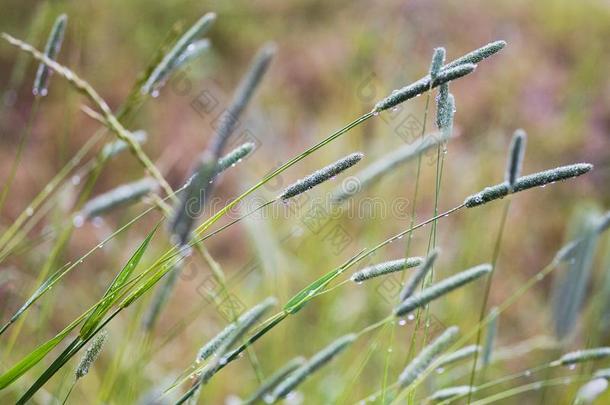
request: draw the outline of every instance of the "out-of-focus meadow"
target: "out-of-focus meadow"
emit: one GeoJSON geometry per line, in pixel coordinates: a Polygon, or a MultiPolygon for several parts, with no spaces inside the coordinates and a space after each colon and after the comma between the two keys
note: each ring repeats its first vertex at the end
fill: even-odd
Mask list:
{"type": "MultiPolygon", "coordinates": [[[[182,184],[215,130],[215,119],[225,110],[234,89],[259,46],[274,40],[278,52],[236,132],[258,145],[254,154],[226,173],[201,218],[208,217],[271,170],[368,110],[390,91],[426,75],[434,46],[445,46],[450,60],[497,38],[509,43],[501,53],[481,63],[474,73],[450,84],[456,101],[454,136],[445,155],[439,206],[440,211],[459,205],[466,196],[503,180],[508,145],[515,129],[524,128],[528,135],[524,174],[575,162],[591,162],[596,168],[588,175],[513,196],[488,304],[499,305],[546,265],[565,242],[579,215],[607,210],[610,205],[610,41],[610,2],[604,0],[474,1],[231,1],[3,1],[0,29],[41,49],[55,17],[65,12],[69,19],[59,60],[88,81],[116,109],[176,23],[183,29],[211,10],[219,15],[208,35],[212,48],[174,77],[124,125],[131,130],[144,129],[149,135],[143,148],[175,189],[182,184]]],[[[321,224],[312,224],[308,217],[314,198],[322,198],[348,177],[349,173],[311,190],[294,211],[280,205],[228,228],[206,244],[226,274],[232,303],[242,310],[273,294],[282,304],[303,287],[364,248],[372,246],[410,225],[416,163],[411,161],[359,195],[372,204],[374,213],[350,211],[321,224]]],[[[212,305],[205,294],[217,288],[207,264],[193,255],[151,337],[141,334],[139,318],[147,305],[137,304],[109,324],[107,345],[89,375],[77,384],[69,403],[133,403],[154,388],[165,389],[192,363],[200,347],[226,324],[228,300],[212,305]],[[141,347],[145,344],[156,349],[143,361],[141,347]]],[[[387,316],[394,304],[398,282],[381,279],[359,285],[348,283],[317,298],[256,343],[249,354],[216,376],[205,388],[200,403],[221,403],[234,396],[247,396],[259,385],[250,363],[254,355],[265,376],[296,355],[310,356],[335,338],[363,328],[387,316]]],[[[80,109],[87,101],[57,75],[52,76],[48,96],[41,101],[11,189],[0,216],[0,232],[6,229],[100,126],[80,109]]],[[[100,298],[108,284],[161,216],[154,211],[90,256],[30,310],[15,345],[7,352],[11,330],[0,338],[0,368],[3,372],[42,342],[50,338],[100,298]]],[[[567,269],[561,267],[525,294],[500,317],[495,347],[499,351],[535,338],[539,345],[523,356],[511,354],[491,365],[484,376],[490,380],[548,361],[565,350],[587,346],[590,326],[596,323],[591,305],[610,267],[607,237],[601,239],[579,324],[568,340],[555,348],[551,312],[553,281],[567,269]]],[[[305,403],[355,403],[382,387],[389,347],[392,351],[387,374],[392,382],[406,364],[411,335],[425,333],[411,324],[368,334],[300,387],[305,403]]],[[[243,211],[279,194],[289,183],[351,152],[362,151],[369,162],[421,135],[426,101],[425,94],[371,120],[308,157],[257,192],[255,199],[241,206],[243,211]]],[[[38,275],[66,221],[70,221],[81,178],[73,176],[40,223],[31,230],[18,249],[0,263],[0,312],[3,324],[34,290],[38,275]]],[[[440,219],[436,243],[442,249],[434,277],[445,277],[477,264],[490,261],[502,214],[501,201],[440,219]]],[[[30,118],[33,101],[31,87],[37,63],[2,40],[0,52],[0,179],[8,178],[20,137],[30,118]]],[[[76,228],[54,269],[77,259],[150,205],[147,200],[76,228]]],[[[467,332],[479,322],[483,283],[456,291],[431,305],[432,330],[455,324],[467,332]]],[[[128,152],[108,162],[95,186],[94,195],[145,175],[141,167],[128,152]]],[[[424,156],[415,222],[434,216],[436,153],[424,156]]],[[[69,385],[75,361],[48,383],[34,400],[44,403],[69,385]]],[[[43,368],[36,367],[0,394],[0,401],[11,401],[31,385],[43,368]]],[[[552,388],[545,400],[569,404],[579,386],[575,384],[552,388]]],[[[425,256],[431,227],[423,227],[413,235],[412,255],[425,256]]],[[[402,239],[377,252],[374,261],[400,258],[406,246],[402,239]]],[[[160,229],[143,261],[150,262],[168,247],[167,236],[160,229]]],[[[449,371],[433,376],[438,388],[454,384],[449,371]]],[[[538,403],[540,391],[505,400],[538,403]]],[[[427,121],[428,133],[434,129],[433,107],[427,121]]],[[[609,343],[610,332],[599,343],[609,343]]]]}

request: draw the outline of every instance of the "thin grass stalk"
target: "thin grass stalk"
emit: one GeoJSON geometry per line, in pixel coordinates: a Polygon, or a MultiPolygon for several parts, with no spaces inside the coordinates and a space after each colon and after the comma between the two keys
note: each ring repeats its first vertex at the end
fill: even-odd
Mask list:
{"type": "MultiPolygon", "coordinates": [[[[418,195],[421,172],[422,155],[420,153],[417,158],[417,166],[416,177],[412,201],[411,217],[409,227],[412,229],[415,223],[417,199],[418,195]]],[[[421,141],[423,142],[427,124],[430,102],[432,88],[430,86],[426,95],[426,100],[423,118],[423,123],[421,133],[421,141]]],[[[390,354],[389,351],[386,355],[384,373],[384,377],[382,387],[382,403],[385,403],[386,397],[385,398],[389,372],[390,354]]],[[[410,360],[414,357],[415,343],[415,336],[413,335],[410,340],[408,356],[406,357],[410,360]]],[[[405,256],[408,256],[410,249],[413,233],[409,232],[406,242],[405,252],[405,256]]],[[[419,328],[419,315],[416,324],[416,328],[419,328]]],[[[392,326],[392,336],[393,338],[395,326],[392,326]]],[[[433,83],[431,79],[429,83],[433,83]]],[[[445,85],[441,85],[442,89],[445,85]]],[[[401,279],[401,283],[405,280],[401,279]]]]}
{"type": "MultiPolygon", "coordinates": [[[[481,323],[487,314],[487,307],[491,290],[495,269],[501,248],[501,244],[510,208],[510,200],[507,200],[504,205],[499,228],[496,238],[492,255],[492,270],[489,277],[487,278],[484,293],[484,297],[481,306],[479,317],[479,323],[481,323]]],[[[479,356],[478,352],[474,355],[469,384],[471,386],[475,386],[476,373],[479,356]]],[[[482,329],[477,330],[475,345],[480,345],[482,337],[482,329]]],[[[467,402],[471,402],[473,392],[469,392],[467,402]]],[[[497,313],[493,312],[496,316],[490,319],[497,319],[497,313]]],[[[491,349],[489,346],[487,350],[491,349]]]]}

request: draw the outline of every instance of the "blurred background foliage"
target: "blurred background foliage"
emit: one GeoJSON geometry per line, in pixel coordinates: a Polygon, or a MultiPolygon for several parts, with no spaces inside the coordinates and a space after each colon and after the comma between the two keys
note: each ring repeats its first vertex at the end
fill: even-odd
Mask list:
{"type": "MultiPolygon", "coordinates": [[[[497,305],[546,264],[567,238],[569,218],[584,211],[604,211],[610,204],[610,79],[610,3],[606,0],[482,1],[453,2],[425,1],[231,1],[155,0],[53,1],[3,0],[0,29],[42,48],[54,18],[63,11],[70,17],[60,60],[90,82],[114,109],[119,105],[172,27],[187,27],[203,13],[214,10],[219,16],[209,35],[213,48],[171,81],[127,123],[130,129],[146,129],[150,138],[144,147],[175,188],[183,182],[194,160],[213,134],[213,115],[221,112],[254,53],[265,41],[275,41],[279,50],[270,70],[241,124],[261,143],[255,154],[226,175],[215,192],[225,202],[276,166],[367,110],[385,94],[426,74],[434,46],[445,46],[449,60],[490,41],[504,38],[509,44],[502,53],[480,64],[475,73],[452,84],[457,106],[455,133],[447,152],[439,207],[446,210],[462,202],[466,195],[502,180],[507,148],[514,129],[524,128],[529,136],[523,172],[527,173],[583,160],[597,166],[589,176],[514,196],[490,302],[497,305]],[[213,114],[203,113],[193,103],[206,92],[220,102],[213,114]]],[[[409,226],[416,165],[411,162],[362,194],[387,203],[386,215],[343,215],[331,221],[345,231],[351,242],[340,251],[320,233],[311,232],[303,222],[311,203],[288,215],[242,222],[210,241],[210,250],[229,277],[231,290],[246,307],[273,293],[283,302],[302,287],[364,247],[372,245],[409,226]]],[[[111,324],[109,344],[91,376],[81,381],[71,399],[77,403],[96,397],[119,403],[130,403],[152,388],[164,386],[191,363],[198,348],[226,324],[221,309],[207,304],[198,291],[208,278],[211,270],[194,258],[151,339],[160,345],[176,323],[195,313],[191,325],[161,348],[141,367],[134,359],[142,342],[135,320],[142,306],[111,324]]],[[[266,375],[295,355],[309,356],[337,336],[357,330],[385,316],[393,305],[384,299],[383,282],[360,285],[348,284],[319,298],[256,345],[255,352],[266,375]]],[[[94,132],[98,124],[79,111],[83,99],[55,75],[38,112],[13,189],[0,218],[0,227],[5,228],[94,132]]],[[[21,340],[11,353],[1,353],[3,370],[92,304],[156,220],[152,215],[108,245],[67,278],[28,319],[21,340]]],[[[405,131],[421,131],[426,96],[410,101],[399,111],[377,117],[289,170],[261,192],[260,198],[274,197],[291,181],[354,150],[364,151],[369,161],[403,144],[405,131]],[[405,119],[415,126],[404,129],[405,119]]],[[[385,332],[365,339],[302,387],[307,403],[354,402],[380,388],[389,336],[385,332]],[[354,374],[366,350],[378,336],[379,346],[359,376],[354,374]]],[[[451,216],[439,222],[438,244],[442,249],[437,275],[445,276],[472,265],[489,261],[503,206],[498,202],[451,216]]],[[[0,115],[0,173],[6,177],[32,106],[31,84],[37,64],[4,42],[0,46],[0,89],[3,97],[0,115]]],[[[0,264],[3,277],[0,293],[2,319],[8,318],[27,296],[53,242],[53,234],[68,217],[76,185],[30,236],[31,246],[0,264]]],[[[545,280],[501,317],[497,345],[506,347],[536,336],[553,336],[550,315],[551,280],[545,280]]],[[[431,306],[438,324],[457,324],[468,331],[478,320],[482,289],[466,288],[431,306]]],[[[74,260],[144,208],[142,204],[78,228],[61,263],[74,260]]],[[[227,369],[206,390],[204,403],[221,403],[230,395],[246,395],[258,385],[246,359],[227,369]]],[[[109,163],[95,188],[98,193],[143,176],[140,166],[127,153],[109,163]]],[[[418,221],[433,215],[435,165],[424,158],[422,188],[417,204],[418,221]]],[[[390,377],[396,376],[405,363],[411,326],[399,329],[394,338],[390,377]]],[[[587,303],[595,297],[610,265],[599,253],[594,265],[587,303]]],[[[584,346],[592,320],[585,317],[566,347],[584,346]]],[[[487,377],[523,369],[523,357],[499,363],[487,377]]],[[[412,253],[424,256],[428,241],[429,227],[415,233],[412,253]]],[[[405,244],[396,242],[375,256],[378,261],[400,257],[405,244]]],[[[341,183],[342,178],[309,192],[309,198],[320,197],[341,183]]],[[[526,358],[530,367],[549,358],[545,351],[535,351],[526,358]]],[[[35,372],[18,381],[21,388],[32,382],[35,372]]],[[[55,378],[47,388],[54,393],[62,378],[55,378]]],[[[608,238],[599,243],[599,251],[608,251],[608,238]]],[[[427,127],[433,129],[433,114],[429,114],[427,127]]],[[[159,248],[168,242],[156,237],[159,248]]]]}

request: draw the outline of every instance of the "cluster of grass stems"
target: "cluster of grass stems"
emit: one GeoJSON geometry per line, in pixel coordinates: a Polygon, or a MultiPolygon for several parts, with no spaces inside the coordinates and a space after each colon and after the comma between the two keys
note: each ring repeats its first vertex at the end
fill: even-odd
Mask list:
{"type": "MultiPolygon", "coordinates": [[[[601,370],[558,378],[547,378],[494,393],[493,387],[547,370],[610,357],[610,349],[602,347],[566,354],[543,365],[494,380],[484,381],[482,371],[492,360],[495,325],[499,316],[587,241],[573,240],[546,266],[491,312],[487,304],[512,194],[582,175],[593,169],[589,163],[578,163],[524,176],[520,175],[525,149],[525,131],[516,130],[509,152],[505,181],[472,194],[452,208],[441,212],[439,205],[445,155],[452,133],[456,101],[449,90],[449,83],[473,73],[480,62],[502,50],[506,42],[495,41],[446,64],[444,48],[435,48],[427,76],[394,91],[360,116],[272,171],[200,224],[190,207],[205,205],[217,178],[253,151],[254,144],[244,144],[227,153],[225,149],[238,121],[264,76],[275,52],[274,44],[263,45],[236,90],[224,120],[206,149],[202,151],[183,185],[174,190],[140,146],[147,140],[144,132],[127,130],[130,120],[147,99],[158,94],[171,75],[211,47],[209,40],[201,37],[210,29],[217,16],[208,12],[181,35],[173,30],[133,87],[124,104],[114,112],[91,85],[57,60],[68,17],[59,16],[43,52],[5,33],[1,38],[40,61],[34,85],[35,103],[30,116],[46,93],[51,72],[64,79],[91,104],[82,110],[102,125],[0,237],[0,262],[16,252],[25,237],[48,213],[61,189],[71,186],[70,173],[82,184],[70,222],[60,232],[29,298],[0,329],[6,355],[18,341],[29,309],[98,250],[153,211],[161,212],[163,219],[153,228],[97,301],[51,339],[39,345],[0,375],[0,390],[15,389],[23,376],[50,356],[53,349],[64,347],[61,352],[19,396],[18,403],[26,403],[85,346],[89,346],[76,370],[65,402],[78,382],[93,367],[113,319],[158,286],[142,323],[147,334],[152,331],[186,261],[196,253],[209,265],[226,298],[228,291],[224,272],[205,247],[206,241],[244,218],[275,203],[287,201],[350,169],[365,157],[355,151],[287,187],[281,194],[224,226],[215,226],[232,208],[280,174],[363,123],[421,94],[426,94],[424,125],[431,109],[431,95],[436,88],[436,132],[427,135],[425,124],[418,141],[376,160],[355,175],[362,187],[354,192],[337,189],[331,200],[339,205],[399,166],[415,159],[417,166],[410,227],[358,253],[303,288],[269,317],[263,318],[278,302],[270,297],[243,314],[231,313],[232,322],[201,349],[193,361],[185,361],[185,371],[160,393],[163,399],[183,389],[175,403],[196,402],[221,371],[246,352],[257,374],[261,377],[251,346],[264,337],[273,338],[269,332],[319,296],[351,281],[365,283],[374,278],[399,274],[403,286],[392,311],[380,321],[336,339],[310,358],[295,357],[262,382],[259,389],[245,397],[244,403],[277,402],[296,390],[309,377],[364,336],[386,330],[391,332],[407,318],[425,325],[424,346],[419,351],[412,336],[407,365],[397,377],[390,376],[391,355],[386,356],[381,389],[364,400],[379,400],[383,403],[451,402],[466,397],[469,403],[484,404],[557,384],[586,383],[578,394],[583,398],[601,387],[609,375],[601,370]],[[484,263],[437,281],[434,264],[441,251],[436,247],[439,221],[464,209],[472,209],[506,197],[495,249],[489,264],[484,263]],[[484,297],[479,322],[467,331],[453,325],[434,337],[429,329],[430,303],[481,279],[485,279],[484,297]],[[143,199],[149,204],[148,208],[109,235],[105,240],[75,261],[61,265],[59,261],[76,226],[143,199]],[[118,153],[130,153],[141,166],[146,176],[94,197],[91,192],[105,165],[118,153]],[[415,222],[423,153],[436,152],[434,216],[415,222]],[[426,396],[419,388],[434,370],[472,361],[472,366],[464,368],[469,384],[443,387],[426,396]],[[350,270],[383,248],[407,235],[403,257],[380,262],[357,271],[350,270]],[[136,272],[162,222],[167,222],[169,248],[144,268],[136,272]],[[411,256],[411,235],[430,224],[427,253],[423,257],[411,256]],[[88,161],[83,161],[96,147],[99,152],[88,161]],[[408,268],[414,268],[411,277],[404,279],[408,268]],[[487,328],[487,340],[483,346],[482,333],[487,328]]],[[[9,192],[24,140],[30,130],[28,124],[0,201],[0,208],[9,192]]],[[[608,215],[600,219],[591,235],[599,235],[608,228],[608,215]]],[[[158,348],[150,345],[137,364],[145,364],[158,348]]],[[[168,335],[167,343],[188,324],[187,320],[168,335]]]]}

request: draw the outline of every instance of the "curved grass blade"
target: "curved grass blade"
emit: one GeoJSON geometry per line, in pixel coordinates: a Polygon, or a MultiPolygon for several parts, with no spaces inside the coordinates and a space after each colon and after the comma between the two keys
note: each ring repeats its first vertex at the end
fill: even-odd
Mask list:
{"type": "Polygon", "coordinates": [[[74,339],[43,373],[23,395],[17,402],[17,405],[25,405],[37,391],[59,370],[89,342],[100,331],[121,311],[117,310],[111,315],[100,325],[85,339],[78,336],[74,339]]]}
{"type": "Polygon", "coordinates": [[[42,295],[62,276],[64,272],[71,264],[68,261],[63,267],[59,269],[40,285],[37,289],[19,309],[15,313],[9,320],[6,324],[4,324],[0,330],[0,335],[13,323],[42,295]]]}
{"type": "Polygon", "coordinates": [[[86,320],[81,328],[79,335],[85,340],[96,327],[117,299],[119,290],[125,285],[133,271],[138,265],[159,225],[157,225],[148,235],[140,245],[132,256],[127,262],[121,271],[117,275],[104,294],[102,301],[98,304],[86,320]]]}
{"type": "Polygon", "coordinates": [[[66,337],[71,331],[75,329],[78,324],[91,312],[87,311],[67,326],[53,338],[40,345],[2,375],[0,375],[0,390],[5,388],[24,374],[38,363],[66,337]]]}

